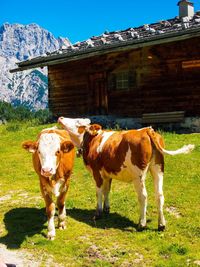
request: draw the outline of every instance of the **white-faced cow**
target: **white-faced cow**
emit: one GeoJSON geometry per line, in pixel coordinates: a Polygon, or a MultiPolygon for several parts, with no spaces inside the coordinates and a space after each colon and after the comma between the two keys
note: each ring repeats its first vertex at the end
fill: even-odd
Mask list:
{"type": "Polygon", "coordinates": [[[82,148],[83,159],[86,166],[92,173],[96,183],[97,206],[96,211],[96,217],[101,216],[103,210],[108,213],[110,209],[109,200],[109,193],[112,179],[117,179],[126,182],[133,182],[137,194],[140,207],[140,215],[138,228],[141,230],[146,227],[147,192],[145,186],[145,178],[148,170],[150,171],[153,177],[156,198],[158,210],[158,230],[164,230],[165,226],[165,219],[163,213],[163,206],[164,202],[163,187],[164,159],[164,154],[173,155],[188,153],[193,150],[194,145],[187,145],[175,151],[168,151],[164,149],[164,142],[162,136],[156,132],[151,127],[143,128],[138,130],[116,131],[112,131],[102,130],[101,126],[97,124],[90,125],[88,120],[73,119],[61,117],[57,120],[69,133],[74,143],[78,148],[82,148]],[[102,209],[102,198],[104,195],[104,206],[102,209]]]}
{"type": "Polygon", "coordinates": [[[65,206],[65,199],[67,191],[69,186],[70,176],[72,171],[74,160],[75,151],[73,143],[70,139],[69,134],[65,130],[61,130],[53,128],[49,128],[41,131],[36,141],[27,141],[23,142],[22,147],[32,153],[33,165],[35,170],[39,177],[40,183],[41,192],[46,204],[46,211],[48,219],[48,233],[47,235],[48,239],[53,240],[55,236],[54,213],[55,215],[55,205],[52,199],[52,195],[55,195],[57,198],[58,216],[58,227],[61,229],[65,229],[65,219],[66,215],[65,206]]]}

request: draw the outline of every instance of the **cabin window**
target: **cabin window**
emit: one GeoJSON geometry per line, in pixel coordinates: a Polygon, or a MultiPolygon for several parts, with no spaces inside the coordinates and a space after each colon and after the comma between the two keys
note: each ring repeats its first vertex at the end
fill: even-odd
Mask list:
{"type": "Polygon", "coordinates": [[[116,75],[116,90],[125,90],[129,88],[129,73],[127,72],[122,72],[117,74],[116,75]]]}
{"type": "Polygon", "coordinates": [[[120,72],[112,73],[110,74],[108,80],[108,87],[110,91],[117,91],[130,90],[134,87],[135,83],[135,75],[133,72],[127,71],[122,71],[124,72],[120,72]]]}

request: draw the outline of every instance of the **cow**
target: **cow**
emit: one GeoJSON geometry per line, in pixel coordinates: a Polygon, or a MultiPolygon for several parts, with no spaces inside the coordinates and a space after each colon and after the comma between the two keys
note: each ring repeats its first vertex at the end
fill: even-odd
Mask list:
{"type": "Polygon", "coordinates": [[[148,127],[136,130],[124,130],[120,131],[108,130],[103,130],[101,126],[97,124],[90,124],[88,120],[73,119],[61,117],[58,120],[62,127],[68,131],[75,145],[82,150],[83,161],[92,174],[96,183],[96,188],[97,204],[95,216],[97,218],[101,217],[103,211],[108,214],[110,210],[109,195],[112,179],[116,179],[124,182],[133,183],[137,193],[140,210],[140,214],[138,226],[138,230],[142,230],[146,228],[147,190],[146,192],[145,181],[147,172],[150,171],[153,177],[155,193],[158,211],[158,231],[164,231],[166,223],[163,212],[164,199],[163,190],[164,158],[164,154],[175,155],[184,153],[186,154],[190,152],[194,149],[194,145],[187,145],[175,151],[169,151],[164,149],[164,141],[162,136],[158,133],[154,131],[152,127],[148,127]],[[103,196],[104,198],[104,205],[102,206],[103,196]]]}
{"type": "Polygon", "coordinates": [[[35,171],[39,177],[40,186],[41,192],[45,202],[46,206],[46,210],[48,221],[48,229],[47,238],[52,241],[56,236],[55,230],[54,218],[55,212],[55,204],[52,198],[53,194],[57,198],[58,218],[58,225],[59,229],[65,229],[65,219],[66,215],[65,204],[65,199],[68,189],[73,166],[74,162],[75,152],[74,145],[70,139],[69,134],[64,130],[53,128],[44,129],[40,132],[36,141],[24,141],[21,146],[28,151],[32,153],[33,164],[35,171]]]}

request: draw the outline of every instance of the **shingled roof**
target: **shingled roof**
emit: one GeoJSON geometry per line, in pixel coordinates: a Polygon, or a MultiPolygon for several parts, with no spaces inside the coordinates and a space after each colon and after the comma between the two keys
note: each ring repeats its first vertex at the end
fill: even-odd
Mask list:
{"type": "Polygon", "coordinates": [[[105,32],[99,36],[94,36],[87,40],[80,42],[78,42],[70,46],[39,57],[18,63],[17,62],[18,68],[10,71],[14,72],[32,68],[41,67],[62,63],[73,60],[76,60],[116,51],[156,44],[179,40],[183,40],[191,37],[200,36],[200,13],[198,12],[192,17],[181,17],[183,18],[176,17],[172,19],[160,21],[156,23],[150,24],[146,24],[142,26],[134,28],[129,28],[125,30],[119,31],[109,32],[105,32]]]}

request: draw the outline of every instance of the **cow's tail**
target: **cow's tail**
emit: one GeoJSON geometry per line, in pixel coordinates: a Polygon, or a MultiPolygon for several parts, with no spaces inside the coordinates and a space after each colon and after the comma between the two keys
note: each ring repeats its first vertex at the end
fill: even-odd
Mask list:
{"type": "Polygon", "coordinates": [[[179,149],[172,151],[167,150],[163,148],[160,142],[160,135],[156,133],[153,129],[154,128],[149,127],[147,130],[147,134],[148,134],[151,140],[157,149],[163,154],[171,155],[186,154],[190,153],[195,147],[196,146],[192,144],[186,145],[185,145],[179,149]]]}

